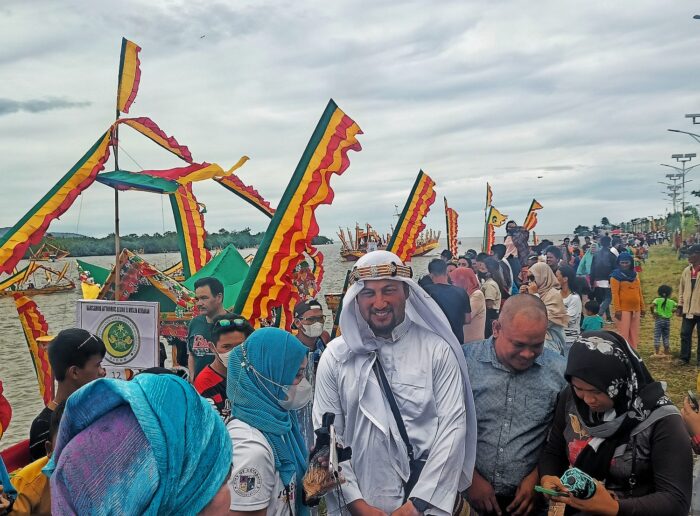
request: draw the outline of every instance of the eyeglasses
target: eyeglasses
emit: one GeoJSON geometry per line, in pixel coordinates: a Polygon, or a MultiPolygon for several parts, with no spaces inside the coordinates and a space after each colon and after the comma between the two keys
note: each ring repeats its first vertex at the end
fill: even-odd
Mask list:
{"type": "Polygon", "coordinates": [[[317,316],[309,317],[299,318],[300,321],[305,322],[312,323],[321,322],[321,323],[325,322],[326,316],[324,315],[319,315],[321,316],[317,316]]]}
{"type": "Polygon", "coordinates": [[[99,340],[94,334],[90,333],[89,337],[80,344],[77,348],[78,349],[79,349],[92,339],[99,342],[99,340]]]}
{"type": "Polygon", "coordinates": [[[220,328],[225,328],[233,326],[240,329],[250,328],[250,323],[246,320],[242,318],[237,318],[232,320],[230,319],[222,319],[215,322],[215,326],[222,327],[220,328]]]}

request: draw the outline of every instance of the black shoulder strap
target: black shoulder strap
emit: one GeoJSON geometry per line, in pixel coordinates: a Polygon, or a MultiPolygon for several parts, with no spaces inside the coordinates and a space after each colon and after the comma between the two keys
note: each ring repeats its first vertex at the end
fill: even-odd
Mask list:
{"type": "Polygon", "coordinates": [[[378,379],[379,380],[381,389],[389,404],[394,418],[396,422],[400,435],[407,449],[408,456],[410,461],[414,460],[412,445],[410,444],[406,429],[390,385],[387,379],[378,355],[377,354],[373,368],[378,379]]]}

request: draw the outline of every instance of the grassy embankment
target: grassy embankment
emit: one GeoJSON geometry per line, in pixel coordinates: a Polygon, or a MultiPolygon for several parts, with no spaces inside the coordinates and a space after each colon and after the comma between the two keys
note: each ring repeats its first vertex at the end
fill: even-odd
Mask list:
{"type": "MultiPolygon", "coordinates": [[[[670,345],[673,358],[670,360],[658,359],[650,356],[654,353],[653,340],[654,320],[647,308],[647,317],[642,319],[640,338],[640,345],[638,350],[655,379],[667,382],[668,386],[667,391],[673,402],[680,407],[688,389],[695,391],[699,369],[695,366],[697,361],[696,357],[697,339],[693,338],[693,354],[691,359],[690,366],[676,366],[674,362],[680,351],[680,334],[681,318],[673,317],[671,324],[670,345]]],[[[657,297],[657,290],[660,285],[665,284],[673,288],[673,299],[678,300],[678,286],[681,272],[688,264],[686,260],[678,260],[675,252],[669,246],[657,246],[650,249],[648,261],[643,266],[641,280],[645,301],[648,307],[652,300],[657,297]]]]}

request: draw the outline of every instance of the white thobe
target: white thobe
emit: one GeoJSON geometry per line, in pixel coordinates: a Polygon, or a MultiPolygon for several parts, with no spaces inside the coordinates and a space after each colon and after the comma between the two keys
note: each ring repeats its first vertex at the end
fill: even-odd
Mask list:
{"type": "MultiPolygon", "coordinates": [[[[464,462],[467,423],[463,381],[458,362],[448,343],[436,334],[406,319],[392,332],[392,339],[377,339],[380,359],[398,405],[416,458],[428,458],[419,480],[409,496],[422,499],[432,505],[427,514],[450,516],[457,494],[464,462]]],[[[352,460],[341,465],[346,482],[342,487],[345,503],[361,499],[389,514],[403,504],[403,479],[408,480],[408,459],[388,403],[382,395],[375,374],[366,372],[376,355],[353,353],[340,336],[330,343],[321,358],[316,377],[316,389],[313,410],[314,428],[320,428],[322,415],[327,412],[335,413],[335,426],[339,441],[352,448],[352,460]],[[363,402],[370,390],[374,401],[379,400],[379,417],[371,412],[363,402]],[[396,468],[396,454],[401,455],[402,467],[396,468]],[[362,376],[368,380],[363,388],[362,376]]],[[[334,492],[326,496],[330,515],[337,514],[339,502],[334,492]]]]}

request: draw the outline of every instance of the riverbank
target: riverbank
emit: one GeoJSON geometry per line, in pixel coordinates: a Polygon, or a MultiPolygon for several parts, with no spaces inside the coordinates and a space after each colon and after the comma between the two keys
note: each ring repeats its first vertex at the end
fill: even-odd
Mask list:
{"type": "MultiPolygon", "coordinates": [[[[674,403],[680,408],[688,390],[697,391],[697,379],[699,370],[695,365],[696,361],[694,349],[690,366],[678,366],[673,363],[678,357],[680,350],[680,333],[681,321],[680,317],[674,317],[671,322],[670,345],[673,356],[671,360],[654,358],[653,336],[654,332],[654,320],[647,308],[647,316],[642,319],[639,352],[655,379],[667,382],[667,393],[674,403]]],[[[680,275],[682,271],[689,263],[685,260],[678,260],[676,252],[670,246],[655,246],[650,249],[648,261],[643,265],[641,280],[645,301],[648,307],[652,300],[658,296],[657,290],[660,285],[665,284],[673,288],[672,298],[677,300],[680,275]]],[[[692,348],[696,348],[697,340],[694,336],[692,348]]]]}

